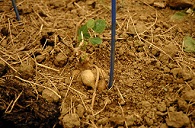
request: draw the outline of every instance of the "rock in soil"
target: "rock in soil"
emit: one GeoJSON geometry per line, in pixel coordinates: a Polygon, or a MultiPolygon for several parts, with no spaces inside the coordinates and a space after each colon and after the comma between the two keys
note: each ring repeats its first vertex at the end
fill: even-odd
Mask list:
{"type": "Polygon", "coordinates": [[[166,118],[166,122],[168,126],[176,128],[185,127],[183,126],[188,126],[190,122],[190,121],[187,115],[182,112],[170,112],[168,117],[166,118]]]}

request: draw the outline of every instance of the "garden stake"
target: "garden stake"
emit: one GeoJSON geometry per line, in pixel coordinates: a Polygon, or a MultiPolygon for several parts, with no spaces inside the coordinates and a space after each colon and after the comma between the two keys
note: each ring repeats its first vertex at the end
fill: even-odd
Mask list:
{"type": "Polygon", "coordinates": [[[110,73],[109,77],[110,76],[109,80],[108,89],[109,89],[111,88],[113,84],[114,72],[114,67],[115,51],[115,43],[116,27],[116,0],[112,0],[111,5],[112,10],[111,11],[111,21],[112,19],[111,24],[111,50],[110,55],[111,53],[110,58],[110,73]]]}
{"type": "Polygon", "coordinates": [[[10,0],[12,1],[12,5],[13,5],[16,16],[17,20],[20,21],[20,18],[18,10],[16,4],[15,0],[10,0]]]}

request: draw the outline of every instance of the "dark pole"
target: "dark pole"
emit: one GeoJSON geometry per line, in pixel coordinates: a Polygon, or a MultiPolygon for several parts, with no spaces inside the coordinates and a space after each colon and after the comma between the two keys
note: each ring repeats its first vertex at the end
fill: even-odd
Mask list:
{"type": "Polygon", "coordinates": [[[20,18],[18,10],[16,4],[15,0],[10,0],[12,1],[12,5],[13,5],[16,16],[17,20],[20,21],[20,18]]]}
{"type": "Polygon", "coordinates": [[[112,19],[111,27],[111,50],[110,54],[111,52],[110,59],[110,73],[109,77],[110,76],[108,88],[109,89],[111,88],[113,84],[114,74],[114,68],[115,52],[115,43],[116,27],[116,0],[112,0],[111,5],[112,10],[111,11],[112,15],[111,13],[111,21],[112,19]]]}

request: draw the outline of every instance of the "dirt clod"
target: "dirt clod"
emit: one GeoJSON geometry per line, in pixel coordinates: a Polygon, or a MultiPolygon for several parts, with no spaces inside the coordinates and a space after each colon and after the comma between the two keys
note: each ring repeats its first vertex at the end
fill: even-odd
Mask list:
{"type": "Polygon", "coordinates": [[[55,91],[55,89],[52,91],[46,88],[47,89],[44,89],[42,93],[42,97],[48,101],[49,102],[58,102],[60,98],[58,98],[60,97],[56,95],[53,91],[55,91]]]}
{"type": "Polygon", "coordinates": [[[186,101],[195,102],[195,90],[188,90],[190,91],[186,91],[182,96],[182,98],[186,101]]]}
{"type": "Polygon", "coordinates": [[[164,102],[160,102],[162,103],[158,104],[157,109],[161,112],[165,112],[166,110],[166,103],[164,102]]]}
{"type": "Polygon", "coordinates": [[[166,122],[168,126],[172,127],[177,128],[189,125],[190,121],[187,115],[182,112],[170,112],[168,117],[166,118],[166,122]]]}
{"type": "Polygon", "coordinates": [[[77,111],[76,111],[79,117],[82,118],[84,114],[85,110],[86,109],[82,106],[84,105],[79,104],[77,107],[77,111]]]}
{"type": "Polygon", "coordinates": [[[80,125],[80,120],[78,115],[76,114],[69,114],[65,115],[61,121],[61,123],[62,123],[64,128],[68,128],[79,127],[80,125]]]}
{"type": "Polygon", "coordinates": [[[54,63],[54,64],[59,67],[61,67],[65,66],[68,60],[68,56],[60,52],[60,54],[59,52],[55,58],[54,63]]]}
{"type": "Polygon", "coordinates": [[[35,72],[35,71],[32,65],[25,64],[21,64],[18,71],[20,74],[20,75],[23,79],[27,79],[32,78],[35,72]]]}

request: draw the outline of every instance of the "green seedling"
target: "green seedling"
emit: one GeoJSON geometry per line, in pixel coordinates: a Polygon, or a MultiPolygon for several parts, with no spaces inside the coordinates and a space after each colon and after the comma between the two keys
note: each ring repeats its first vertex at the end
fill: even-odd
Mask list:
{"type": "MultiPolygon", "coordinates": [[[[88,42],[94,45],[99,44],[103,43],[102,42],[102,39],[97,35],[102,34],[106,27],[106,21],[102,19],[94,20],[95,19],[90,19],[83,25],[82,25],[78,31],[78,41],[81,42],[88,42]]],[[[87,43],[86,43],[84,44],[89,44],[87,43]]]]}
{"type": "Polygon", "coordinates": [[[101,34],[102,34],[106,27],[106,21],[101,19],[93,20],[95,19],[89,19],[86,23],[79,28],[78,33],[78,40],[79,44],[77,48],[75,48],[76,53],[80,55],[80,59],[78,59],[82,62],[83,62],[88,59],[87,54],[85,51],[87,46],[87,45],[91,44],[94,45],[98,45],[102,43],[102,39],[98,36],[101,34]]]}

